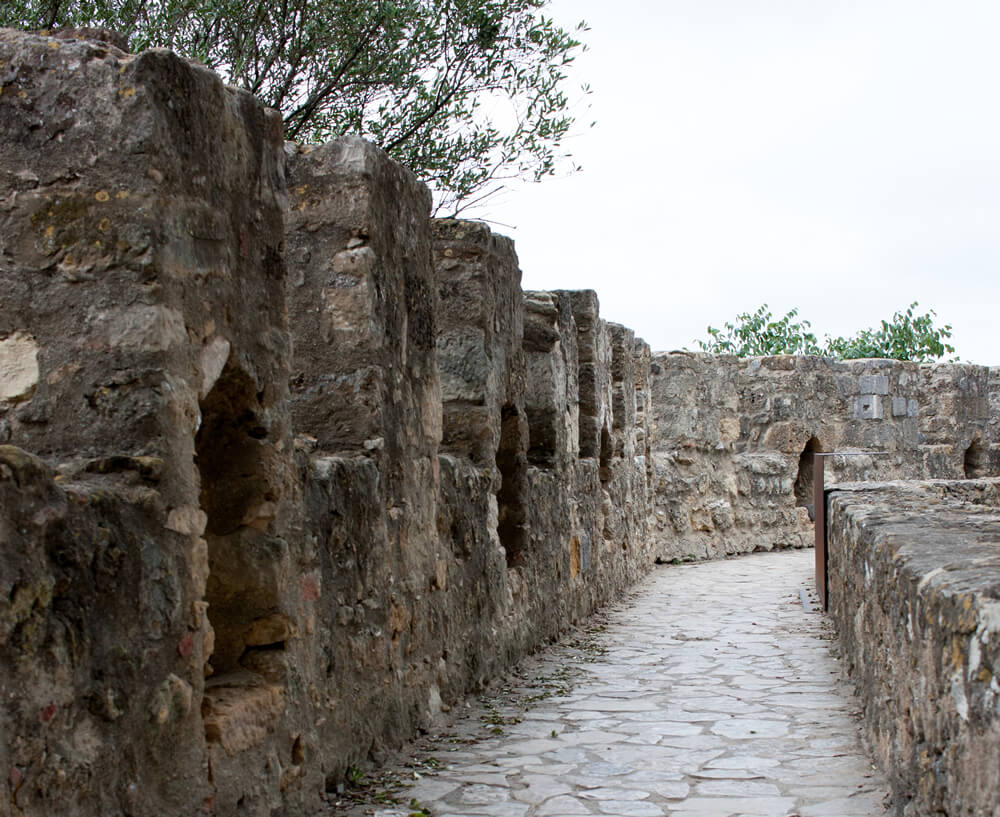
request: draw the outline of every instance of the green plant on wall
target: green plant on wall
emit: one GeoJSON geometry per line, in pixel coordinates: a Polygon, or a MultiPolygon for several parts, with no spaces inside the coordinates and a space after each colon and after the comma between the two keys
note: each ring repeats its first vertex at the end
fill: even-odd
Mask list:
{"type": "Polygon", "coordinates": [[[702,350],[720,354],[732,354],[740,357],[788,354],[820,354],[815,335],[809,332],[810,325],[809,321],[796,321],[798,311],[793,309],[776,321],[765,303],[753,313],[743,313],[736,316],[735,323],[725,323],[722,330],[710,326],[706,329],[711,338],[708,342],[697,341],[702,350]]]}
{"type": "Polygon", "coordinates": [[[455,214],[487,198],[515,178],[537,181],[562,169],[577,169],[560,142],[574,123],[566,93],[567,69],[584,47],[576,37],[587,28],[583,22],[568,32],[542,13],[550,0],[8,0],[0,5],[0,25],[32,29],[66,26],[102,26],[125,33],[133,51],[159,45],[200,61],[219,72],[227,82],[248,89],[282,114],[287,139],[313,143],[346,134],[358,134],[374,142],[433,188],[438,214],[455,214]]]}
{"type": "Polygon", "coordinates": [[[947,324],[939,327],[934,324],[935,312],[931,310],[923,314],[914,314],[918,304],[914,302],[904,311],[894,313],[891,321],[881,320],[879,328],[862,330],[848,338],[827,336],[822,347],[810,330],[810,321],[797,320],[799,310],[793,309],[779,319],[775,319],[765,303],[753,313],[738,314],[734,323],[725,323],[722,329],[707,326],[708,340],[695,341],[701,350],[717,354],[730,354],[742,357],[787,354],[818,355],[844,359],[871,358],[886,358],[924,362],[938,359],[955,352],[954,347],[947,343],[952,327],[947,324]]]}

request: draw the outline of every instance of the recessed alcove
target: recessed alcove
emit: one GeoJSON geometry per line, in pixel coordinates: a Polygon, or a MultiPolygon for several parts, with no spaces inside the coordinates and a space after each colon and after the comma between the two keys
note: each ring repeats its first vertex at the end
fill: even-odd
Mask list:
{"type": "Polygon", "coordinates": [[[795,506],[811,508],[813,504],[813,482],[814,454],[823,452],[821,442],[814,436],[807,441],[800,455],[797,475],[794,485],[795,506]]]}
{"type": "Polygon", "coordinates": [[[606,427],[602,427],[600,438],[599,477],[602,484],[609,483],[611,476],[611,463],[613,455],[613,442],[610,434],[606,427]]]}
{"type": "Polygon", "coordinates": [[[981,442],[979,438],[974,438],[964,453],[963,464],[964,475],[968,479],[976,479],[990,476],[989,461],[987,451],[981,442]]]}
{"type": "Polygon", "coordinates": [[[496,456],[496,464],[501,476],[501,485],[497,494],[498,510],[498,537],[505,550],[508,567],[514,567],[524,562],[526,542],[525,476],[524,448],[524,420],[514,405],[508,404],[501,409],[501,434],[496,456]]]}
{"type": "Polygon", "coordinates": [[[207,517],[206,532],[210,571],[206,589],[209,617],[215,633],[215,647],[209,662],[215,674],[237,670],[247,647],[277,649],[284,638],[264,639],[262,633],[281,630],[272,623],[278,616],[278,566],[283,561],[285,544],[268,533],[267,521],[277,500],[271,489],[266,464],[272,448],[260,396],[252,377],[230,362],[200,406],[202,421],[195,440],[196,462],[200,477],[200,504],[207,517]]]}

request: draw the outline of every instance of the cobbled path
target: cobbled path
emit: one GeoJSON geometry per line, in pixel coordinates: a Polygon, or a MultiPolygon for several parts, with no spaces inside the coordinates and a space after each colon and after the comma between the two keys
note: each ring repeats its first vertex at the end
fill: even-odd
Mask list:
{"type": "Polygon", "coordinates": [[[351,815],[461,817],[568,817],[578,815],[702,817],[871,817],[885,814],[887,783],[874,769],[860,744],[857,708],[848,684],[840,678],[831,626],[821,613],[805,610],[802,598],[812,588],[812,550],[759,554],[725,561],[660,567],[623,603],[606,614],[597,633],[562,645],[529,663],[516,684],[424,746],[425,755],[400,771],[414,785],[398,797],[403,806],[356,806],[351,815]]]}

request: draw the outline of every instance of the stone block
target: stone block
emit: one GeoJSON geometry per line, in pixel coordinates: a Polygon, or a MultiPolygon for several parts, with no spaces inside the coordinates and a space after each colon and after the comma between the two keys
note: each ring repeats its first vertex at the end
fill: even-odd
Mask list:
{"type": "Polygon", "coordinates": [[[577,329],[579,408],[578,416],[579,430],[579,456],[600,458],[602,434],[610,439],[612,394],[611,389],[611,355],[610,336],[606,324],[599,316],[599,306],[596,293],[588,290],[566,293],[570,299],[571,309],[577,329]]]}
{"type": "Polygon", "coordinates": [[[853,418],[862,420],[871,419],[883,419],[884,413],[883,404],[880,396],[876,394],[869,394],[855,397],[853,405],[853,418]]]}
{"type": "Polygon", "coordinates": [[[904,397],[892,397],[892,417],[903,417],[908,415],[908,400],[904,397]]]}
{"type": "MultiPolygon", "coordinates": [[[[0,421],[15,444],[40,456],[59,472],[60,490],[82,516],[49,535],[45,570],[57,579],[58,609],[73,609],[78,633],[40,618],[35,625],[67,632],[73,648],[51,645],[63,668],[48,667],[41,652],[26,661],[2,655],[3,687],[30,695],[39,675],[63,678],[47,693],[57,704],[45,739],[69,746],[78,739],[62,732],[87,721],[91,695],[108,721],[96,743],[119,748],[114,759],[95,748],[25,760],[33,781],[18,796],[39,798],[20,812],[86,814],[120,810],[117,792],[134,791],[139,769],[157,784],[139,787],[126,809],[133,813],[195,813],[209,795],[200,699],[214,644],[211,617],[226,632],[208,589],[218,540],[239,532],[275,536],[290,488],[290,431],[287,414],[288,345],[283,255],[284,157],[280,117],[206,69],[159,50],[129,56],[108,43],[0,31],[0,57],[5,73],[0,109],[0,285],[0,337],[9,367],[0,381],[0,421]],[[65,780],[73,795],[42,782],[65,780]],[[90,596],[100,587],[104,605],[90,596]]],[[[37,734],[37,723],[14,713],[0,723],[3,734],[37,734]]]]}
{"type": "Polygon", "coordinates": [[[863,375],[858,378],[858,392],[863,395],[888,395],[889,391],[889,375],[877,374],[875,375],[863,375]]]}

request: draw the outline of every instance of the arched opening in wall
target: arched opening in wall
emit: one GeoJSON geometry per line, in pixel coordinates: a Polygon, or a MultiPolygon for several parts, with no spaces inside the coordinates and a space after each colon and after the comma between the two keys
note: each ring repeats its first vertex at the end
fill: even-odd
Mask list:
{"type": "Polygon", "coordinates": [[[975,479],[989,476],[989,464],[987,451],[978,438],[975,438],[965,451],[963,464],[964,474],[967,479],[975,479]]]}
{"type": "Polygon", "coordinates": [[[794,485],[795,505],[799,507],[811,508],[813,504],[813,480],[814,454],[823,452],[820,441],[815,437],[811,437],[807,442],[799,458],[798,471],[794,485]]]}
{"type": "Polygon", "coordinates": [[[195,439],[196,461],[201,481],[200,504],[207,517],[205,536],[208,547],[209,573],[206,588],[209,619],[215,634],[214,647],[206,668],[215,682],[240,669],[257,669],[269,662],[252,653],[280,651],[284,646],[285,619],[278,612],[278,578],[283,546],[265,530],[278,498],[272,494],[267,474],[269,456],[272,450],[267,427],[261,422],[262,410],[261,399],[253,379],[242,369],[229,363],[208,395],[200,403],[202,422],[195,439]]]}
{"type": "Polygon", "coordinates": [[[498,537],[505,550],[508,569],[524,562],[527,541],[526,524],[525,491],[526,465],[525,459],[524,420],[515,406],[508,404],[502,408],[500,441],[496,455],[496,464],[501,476],[501,485],[497,494],[498,510],[498,537]]]}
{"type": "Polygon", "coordinates": [[[613,443],[611,435],[606,427],[602,427],[601,431],[600,440],[599,477],[602,484],[606,484],[611,479],[611,463],[613,455],[613,443]]]}

